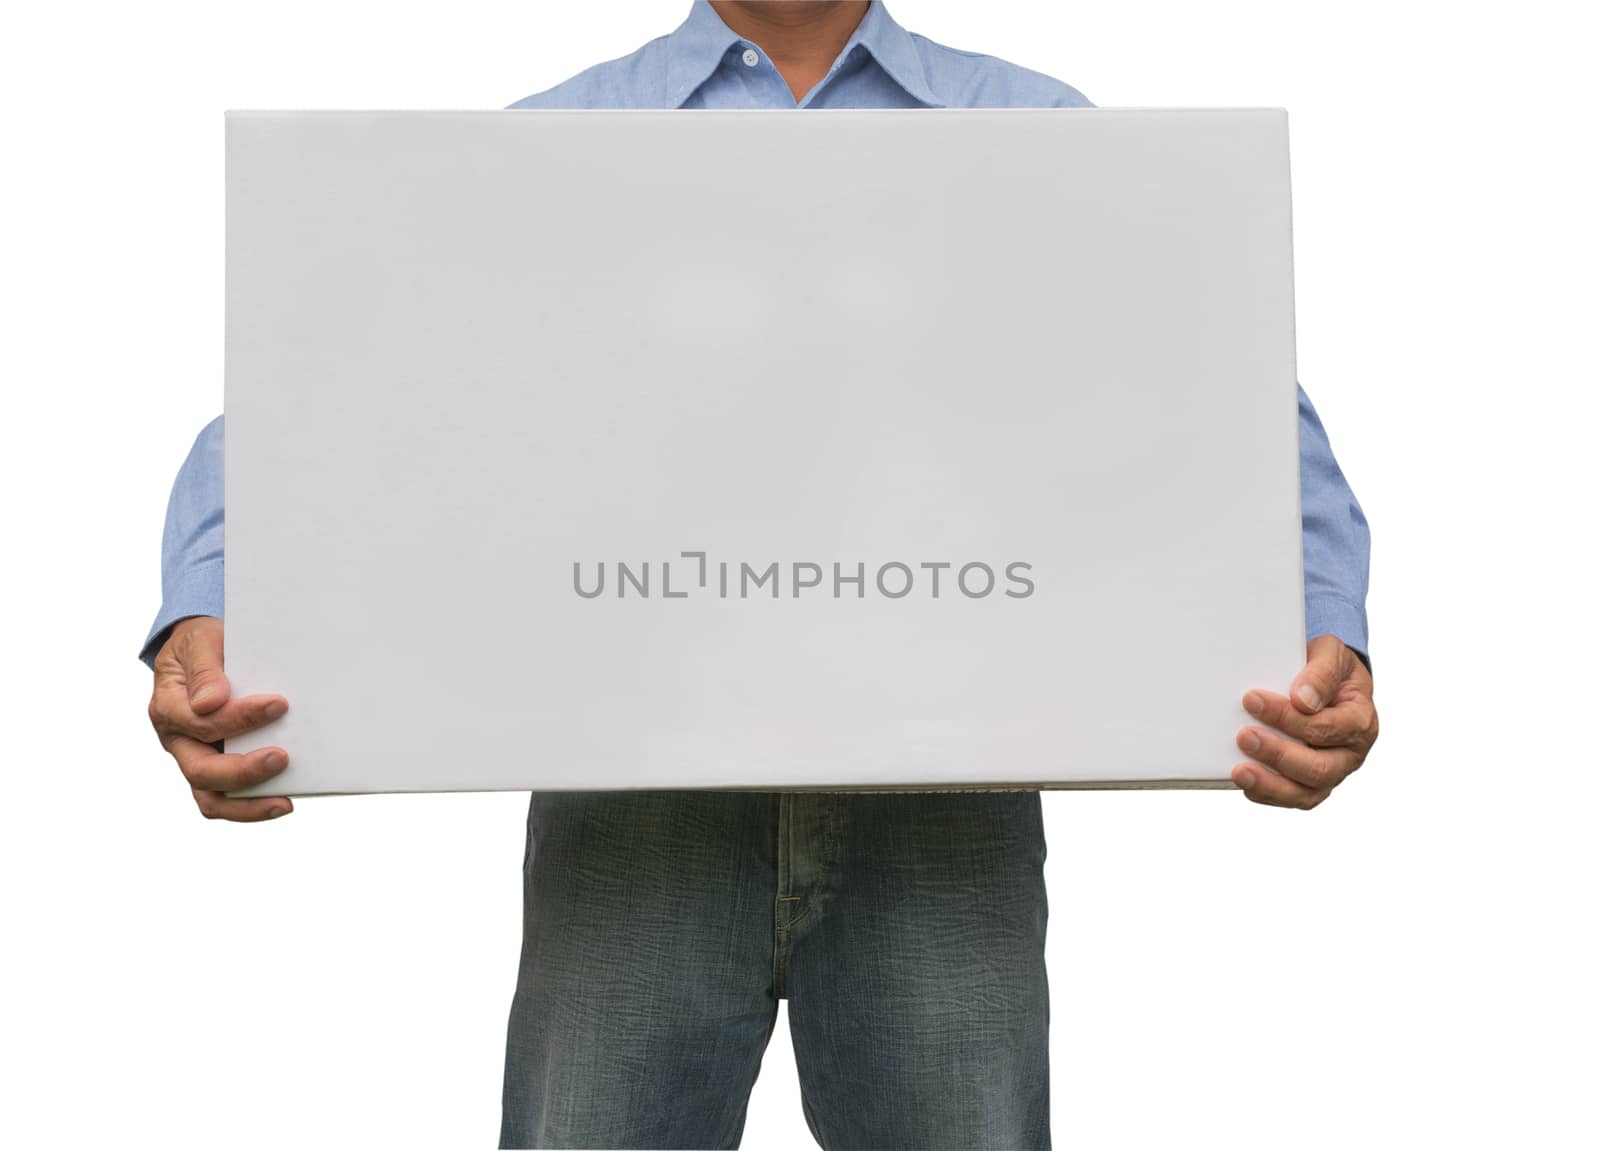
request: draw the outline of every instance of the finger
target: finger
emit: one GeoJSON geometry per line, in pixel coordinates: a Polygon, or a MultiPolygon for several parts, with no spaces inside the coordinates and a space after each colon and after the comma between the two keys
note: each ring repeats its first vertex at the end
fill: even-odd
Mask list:
{"type": "Polygon", "coordinates": [[[1232,774],[1233,781],[1251,801],[1265,805],[1310,810],[1327,798],[1329,791],[1313,789],[1275,774],[1260,766],[1248,764],[1235,765],[1232,774]]]}
{"type": "Polygon", "coordinates": [[[285,715],[288,701],[281,695],[265,693],[230,699],[207,715],[197,714],[189,704],[187,696],[180,687],[168,685],[157,688],[152,698],[151,718],[165,745],[167,735],[186,735],[212,743],[251,731],[285,715]]]}
{"type": "Polygon", "coordinates": [[[207,743],[188,735],[174,734],[168,746],[188,782],[195,789],[217,792],[234,791],[253,786],[278,774],[287,766],[287,753],[280,747],[265,747],[246,753],[227,753],[216,751],[207,743]]]}
{"type": "Polygon", "coordinates": [[[1306,714],[1313,714],[1334,698],[1339,685],[1347,678],[1354,655],[1335,635],[1325,634],[1311,639],[1307,645],[1308,662],[1291,684],[1289,695],[1296,707],[1306,714]]]}
{"type": "Polygon", "coordinates": [[[1376,716],[1370,699],[1358,696],[1346,699],[1308,715],[1297,709],[1288,697],[1265,691],[1251,690],[1242,697],[1243,710],[1258,720],[1314,747],[1361,747],[1364,739],[1375,734],[1376,716]]]}
{"type": "Polygon", "coordinates": [[[1348,748],[1314,748],[1288,739],[1262,728],[1244,727],[1237,733],[1236,742],[1241,749],[1258,761],[1274,769],[1277,773],[1315,790],[1334,788],[1360,765],[1361,757],[1348,748]]]}
{"type": "Polygon", "coordinates": [[[175,649],[174,654],[182,670],[190,706],[197,714],[206,714],[222,706],[231,695],[231,687],[223,669],[224,661],[223,628],[219,620],[215,627],[196,627],[186,632],[185,641],[175,649]]]}
{"type": "Polygon", "coordinates": [[[293,810],[292,801],[286,797],[266,797],[232,798],[217,792],[195,788],[194,795],[198,809],[207,819],[218,819],[235,822],[257,822],[276,818],[293,810]]]}
{"type": "Polygon", "coordinates": [[[1258,720],[1313,747],[1347,747],[1364,756],[1376,740],[1378,729],[1378,718],[1372,699],[1360,691],[1351,689],[1348,680],[1336,703],[1310,715],[1303,714],[1287,697],[1264,691],[1248,691],[1242,699],[1244,710],[1258,720]]]}

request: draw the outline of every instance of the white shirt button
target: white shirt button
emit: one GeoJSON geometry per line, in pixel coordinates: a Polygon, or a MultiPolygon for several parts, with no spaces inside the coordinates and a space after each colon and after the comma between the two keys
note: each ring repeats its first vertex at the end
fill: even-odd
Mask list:
{"type": "Polygon", "coordinates": [[[760,57],[754,49],[748,48],[742,53],[742,60],[745,65],[753,68],[759,63],[760,57]]]}

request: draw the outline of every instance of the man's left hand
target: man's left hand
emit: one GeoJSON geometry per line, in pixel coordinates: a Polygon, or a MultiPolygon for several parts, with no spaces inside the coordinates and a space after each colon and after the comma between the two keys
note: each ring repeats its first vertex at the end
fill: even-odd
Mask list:
{"type": "Polygon", "coordinates": [[[1231,778],[1250,800],[1261,804],[1310,810],[1324,800],[1338,784],[1361,766],[1378,735],[1378,718],[1373,702],[1373,679],[1360,659],[1334,635],[1320,635],[1307,642],[1307,666],[1293,679],[1288,696],[1252,689],[1243,696],[1243,708],[1264,726],[1246,726],[1237,734],[1238,747],[1259,763],[1235,765],[1231,778]]]}

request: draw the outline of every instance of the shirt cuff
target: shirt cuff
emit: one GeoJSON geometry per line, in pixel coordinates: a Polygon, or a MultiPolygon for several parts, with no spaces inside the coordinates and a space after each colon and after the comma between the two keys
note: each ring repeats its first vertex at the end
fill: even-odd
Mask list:
{"type": "Polygon", "coordinates": [[[211,560],[186,570],[179,575],[173,585],[166,590],[162,604],[139,653],[139,659],[154,671],[154,657],[166,641],[166,630],[180,620],[194,616],[208,616],[222,618],[224,605],[224,563],[220,560],[211,560]]]}
{"type": "Polygon", "coordinates": [[[1368,641],[1366,613],[1363,607],[1342,598],[1330,596],[1317,596],[1306,601],[1306,635],[1308,640],[1323,634],[1332,634],[1353,651],[1371,673],[1372,667],[1368,652],[1368,641]]]}

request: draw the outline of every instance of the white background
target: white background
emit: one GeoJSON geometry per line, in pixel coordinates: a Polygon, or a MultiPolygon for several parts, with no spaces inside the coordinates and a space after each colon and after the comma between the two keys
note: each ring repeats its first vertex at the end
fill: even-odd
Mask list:
{"type": "MultiPolygon", "coordinates": [[[[1373,526],[1372,648],[1383,733],[1368,765],[1313,814],[1262,809],[1232,793],[1048,794],[1053,1123],[1058,1148],[1594,1146],[1596,791],[1595,463],[1596,177],[1590,9],[1581,3],[1133,1],[1095,4],[895,2],[900,22],[944,44],[991,53],[1066,79],[1100,105],[1284,105],[1292,118],[1300,375],[1373,526]]],[[[281,823],[239,827],[202,820],[144,716],[151,676],[134,656],[159,601],[158,546],[167,492],[183,454],[221,403],[224,108],[498,108],[676,27],[686,3],[212,2],[17,6],[0,23],[0,291],[0,488],[5,508],[4,828],[0,1143],[31,1146],[157,1140],[166,1148],[300,1145],[491,1146],[497,1138],[502,1044],[518,954],[524,795],[305,800],[281,823]]],[[[810,1147],[782,1020],[752,1097],[745,1147],[810,1147]]],[[[1137,684],[1153,711],[1186,686],[1182,652],[1137,684]]],[[[440,612],[428,626],[492,623],[493,603],[440,612]]]]}

